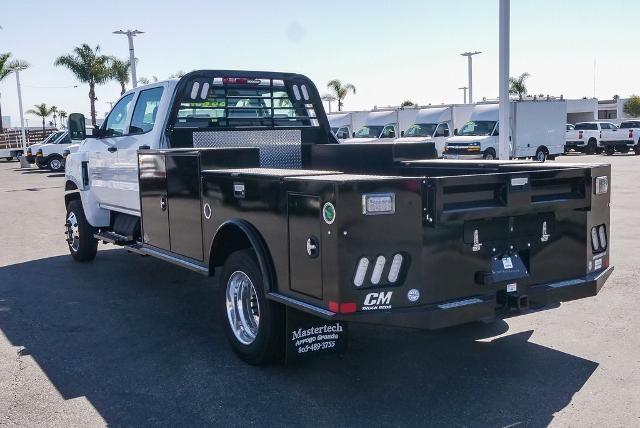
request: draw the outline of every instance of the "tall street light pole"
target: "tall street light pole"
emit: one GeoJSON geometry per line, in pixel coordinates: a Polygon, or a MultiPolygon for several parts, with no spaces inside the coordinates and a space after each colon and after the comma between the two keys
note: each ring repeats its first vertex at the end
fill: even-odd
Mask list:
{"type": "Polygon", "coordinates": [[[17,90],[20,118],[23,155],[26,155],[27,150],[26,141],[26,134],[24,124],[24,116],[22,100],[21,89],[19,74],[21,68],[17,66],[14,70],[16,78],[17,90]]]}
{"type": "Polygon", "coordinates": [[[464,104],[467,104],[467,91],[468,87],[466,86],[465,86],[457,88],[460,90],[463,90],[464,95],[464,104]]]}
{"type": "Polygon", "coordinates": [[[509,67],[510,45],[510,0],[499,0],[499,133],[498,146],[499,150],[498,157],[502,160],[510,158],[511,154],[510,119],[510,114],[511,110],[509,94],[509,67]]]}
{"type": "Polygon", "coordinates": [[[114,31],[113,34],[122,34],[127,36],[128,40],[129,49],[130,57],[130,64],[132,83],[132,87],[135,88],[137,87],[136,64],[134,50],[133,37],[139,34],[144,34],[144,31],[134,30],[128,30],[124,31],[122,30],[114,31]]]}
{"type": "Polygon", "coordinates": [[[469,104],[473,104],[473,90],[472,67],[472,56],[475,55],[482,53],[483,52],[477,51],[473,52],[467,52],[459,54],[462,56],[466,56],[468,60],[468,86],[469,100],[469,104]]]}

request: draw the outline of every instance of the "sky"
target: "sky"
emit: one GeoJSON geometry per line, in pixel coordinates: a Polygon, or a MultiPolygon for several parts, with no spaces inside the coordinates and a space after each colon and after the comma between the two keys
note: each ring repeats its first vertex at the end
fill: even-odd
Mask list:
{"type": "MultiPolygon", "coordinates": [[[[53,66],[55,59],[82,43],[100,46],[103,53],[128,59],[127,37],[111,33],[119,29],[139,29],[146,33],[135,38],[138,76],[164,79],[179,70],[210,69],[238,69],[300,72],[313,80],[321,93],[327,92],[325,83],[334,78],[354,84],[358,92],[345,100],[346,111],[396,105],[407,99],[419,104],[462,103],[464,94],[457,88],[467,85],[467,64],[462,51],[483,51],[474,58],[474,100],[498,97],[498,0],[396,1],[323,0],[318,2],[300,1],[196,1],[134,0],[84,1],[2,0],[0,6],[0,52],[11,52],[14,57],[28,61],[32,66],[21,74],[24,111],[41,102],[69,112],[89,113],[88,86],[78,83],[68,69],[53,66]]],[[[632,16],[640,16],[640,1],[624,0],[595,1],[585,0],[512,0],[511,5],[511,75],[531,73],[527,85],[531,94],[563,95],[567,98],[594,97],[594,60],[596,64],[595,95],[601,99],[640,93],[638,42],[640,30],[632,16]]],[[[13,127],[19,123],[16,83],[13,75],[0,82],[2,114],[11,116],[13,127]]],[[[121,92],[117,82],[97,87],[99,117],[103,117],[121,92]]],[[[31,126],[38,122],[37,117],[26,115],[31,126]]]]}

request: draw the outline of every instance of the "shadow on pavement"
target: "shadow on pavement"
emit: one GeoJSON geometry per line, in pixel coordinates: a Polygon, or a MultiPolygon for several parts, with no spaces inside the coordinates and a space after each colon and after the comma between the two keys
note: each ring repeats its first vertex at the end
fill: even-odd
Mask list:
{"type": "Polygon", "coordinates": [[[54,257],[0,268],[0,328],[13,345],[26,347],[23,354],[30,354],[66,400],[84,395],[110,425],[164,424],[169,425],[256,424],[267,425],[422,425],[503,426],[520,423],[538,426],[549,424],[555,413],[564,408],[597,368],[598,363],[529,342],[530,332],[508,335],[487,343],[476,340],[504,333],[508,326],[503,320],[490,325],[477,324],[430,332],[353,325],[349,351],[343,356],[329,355],[287,366],[251,367],[238,360],[228,346],[215,309],[214,280],[153,259],[116,250],[100,251],[94,263],[75,264],[69,256],[54,257]]]}

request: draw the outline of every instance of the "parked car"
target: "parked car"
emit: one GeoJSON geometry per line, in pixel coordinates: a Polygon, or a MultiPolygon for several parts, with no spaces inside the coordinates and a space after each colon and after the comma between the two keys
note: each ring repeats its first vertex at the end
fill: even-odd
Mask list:
{"type": "Polygon", "coordinates": [[[473,110],[474,105],[453,105],[455,106],[435,107],[420,109],[413,124],[398,138],[394,142],[398,143],[417,142],[433,142],[437,153],[437,157],[442,157],[444,152],[445,140],[467,123],[473,110]]]}
{"type": "MultiPolygon", "coordinates": [[[[552,159],[564,152],[566,105],[565,101],[510,101],[511,113],[511,158],[515,159],[532,158],[542,162],[548,158],[552,159]]],[[[444,157],[450,159],[496,159],[498,151],[499,115],[499,104],[480,104],[475,106],[469,122],[460,129],[457,135],[446,140],[444,157]]]]}

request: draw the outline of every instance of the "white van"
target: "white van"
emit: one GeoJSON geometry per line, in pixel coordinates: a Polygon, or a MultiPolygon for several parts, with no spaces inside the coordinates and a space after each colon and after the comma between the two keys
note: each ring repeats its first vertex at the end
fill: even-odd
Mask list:
{"type": "Polygon", "coordinates": [[[419,109],[395,109],[391,110],[373,111],[368,114],[366,118],[363,126],[356,130],[352,138],[345,140],[344,142],[354,143],[377,142],[393,142],[400,134],[400,130],[408,128],[410,124],[414,123],[419,109]]]}
{"type": "Polygon", "coordinates": [[[402,136],[394,141],[398,143],[417,142],[434,142],[438,157],[442,157],[444,150],[446,138],[450,137],[459,128],[468,122],[474,107],[473,105],[453,105],[449,106],[424,108],[418,111],[415,121],[409,128],[402,132],[402,136]]]}
{"type": "MultiPolygon", "coordinates": [[[[548,159],[564,153],[564,149],[566,129],[566,102],[558,100],[550,101],[511,101],[511,122],[510,126],[511,140],[511,158],[533,158],[543,162],[548,159]]],[[[499,115],[499,104],[480,104],[475,106],[470,121],[459,130],[457,135],[446,140],[445,146],[444,157],[448,159],[496,159],[498,151],[499,115]]]]}

